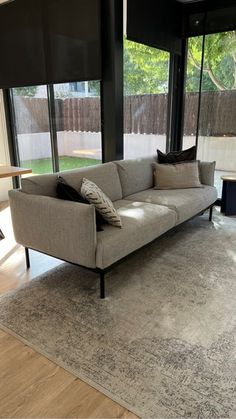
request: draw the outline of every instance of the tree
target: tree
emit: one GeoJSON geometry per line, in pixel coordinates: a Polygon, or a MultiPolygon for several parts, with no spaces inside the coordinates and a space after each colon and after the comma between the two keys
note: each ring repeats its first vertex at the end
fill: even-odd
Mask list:
{"type": "Polygon", "coordinates": [[[168,81],[169,53],[137,43],[126,40],[124,42],[124,92],[126,95],[147,94],[164,93],[168,91],[168,81]]]}
{"type": "Polygon", "coordinates": [[[27,87],[18,87],[13,89],[15,95],[17,96],[34,97],[36,95],[37,91],[37,86],[29,86],[27,87]]]}
{"type": "MultiPolygon", "coordinates": [[[[219,90],[236,89],[236,31],[218,33],[206,36],[205,41],[204,65],[203,68],[203,90],[219,90]]],[[[203,36],[192,38],[189,40],[188,57],[188,66],[187,89],[189,91],[195,91],[199,89],[199,76],[201,68],[202,52],[202,48],[203,36]]]]}
{"type": "MultiPolygon", "coordinates": [[[[126,95],[163,93],[168,92],[168,79],[169,53],[137,43],[126,40],[124,42],[124,91],[126,95]]],[[[219,90],[236,89],[236,31],[207,35],[205,39],[205,47],[203,77],[203,90],[219,90]]],[[[188,57],[188,64],[186,86],[188,92],[199,90],[199,83],[202,55],[202,48],[203,36],[190,38],[189,42],[188,57]]]]}

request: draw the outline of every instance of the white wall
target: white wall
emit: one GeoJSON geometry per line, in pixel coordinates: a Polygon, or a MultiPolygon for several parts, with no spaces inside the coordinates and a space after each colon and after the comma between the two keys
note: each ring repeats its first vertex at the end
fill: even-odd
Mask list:
{"type": "MultiPolygon", "coordinates": [[[[0,164],[1,164],[5,165],[10,164],[9,151],[8,147],[7,134],[5,120],[4,108],[3,101],[2,91],[0,91],[0,164]]],[[[13,188],[12,187],[12,180],[8,178],[6,179],[0,179],[0,201],[4,201],[8,199],[8,190],[13,188]]]]}
{"type": "MultiPolygon", "coordinates": [[[[216,161],[216,167],[218,170],[231,171],[236,171],[236,137],[199,137],[198,152],[198,159],[205,161],[216,161]]],[[[101,159],[101,133],[81,132],[71,132],[63,131],[58,133],[58,145],[59,155],[64,156],[73,156],[97,159],[101,159]]],[[[124,158],[136,158],[144,156],[154,155],[157,148],[165,152],[165,136],[159,135],[135,134],[124,134],[124,158]]],[[[20,155],[21,160],[25,160],[45,158],[51,157],[50,138],[49,133],[40,133],[36,134],[25,134],[19,135],[20,155]]],[[[184,137],[183,148],[188,148],[195,144],[195,136],[184,137]]]]}
{"type": "MultiPolygon", "coordinates": [[[[83,132],[71,132],[63,131],[57,133],[58,139],[58,151],[60,156],[70,156],[91,158],[101,160],[101,133],[83,132]]],[[[155,154],[157,148],[165,152],[165,136],[159,135],[125,134],[124,139],[124,158],[136,158],[155,154]]],[[[33,134],[22,134],[18,136],[19,144],[20,159],[21,161],[34,159],[51,158],[51,150],[49,133],[35,133],[33,134]]]]}
{"type": "MultiPolygon", "coordinates": [[[[232,171],[236,171],[236,137],[209,137],[199,136],[198,144],[198,148],[197,159],[204,161],[216,161],[216,169],[219,170],[231,172],[232,171]]],[[[195,144],[195,136],[184,137],[183,147],[184,149],[190,147],[195,144]]]]}

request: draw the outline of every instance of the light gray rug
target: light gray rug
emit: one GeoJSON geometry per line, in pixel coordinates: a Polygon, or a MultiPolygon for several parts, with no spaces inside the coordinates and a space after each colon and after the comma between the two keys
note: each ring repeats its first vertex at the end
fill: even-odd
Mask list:
{"type": "Polygon", "coordinates": [[[142,417],[165,418],[236,418],[236,347],[235,343],[236,285],[236,220],[216,215],[212,224],[208,222],[205,215],[183,225],[130,258],[111,272],[107,278],[107,299],[99,300],[97,275],[65,263],[33,281],[28,285],[0,299],[0,323],[37,350],[86,381],[142,417]]]}

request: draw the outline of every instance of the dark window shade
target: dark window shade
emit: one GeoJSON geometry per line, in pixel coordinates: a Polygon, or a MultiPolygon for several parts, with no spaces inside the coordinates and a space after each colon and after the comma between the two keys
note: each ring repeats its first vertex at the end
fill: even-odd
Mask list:
{"type": "Polygon", "coordinates": [[[224,2],[215,0],[215,3],[209,2],[203,2],[187,5],[184,6],[183,21],[183,36],[186,37],[198,36],[206,34],[221,32],[231,31],[236,29],[236,8],[235,1],[233,5],[231,1],[224,0],[224,2]]]}
{"type": "Polygon", "coordinates": [[[49,64],[48,69],[48,78],[55,82],[55,80],[65,82],[101,79],[101,43],[100,39],[101,35],[100,20],[100,1],[96,0],[44,0],[45,6],[45,19],[48,24],[48,31],[46,31],[48,38],[47,61],[49,64]]]}
{"type": "Polygon", "coordinates": [[[181,44],[182,21],[182,5],[174,0],[127,0],[127,38],[130,40],[148,45],[160,49],[179,54],[181,54],[182,42],[181,44]]]}
{"type": "Polygon", "coordinates": [[[2,58],[0,68],[0,88],[4,88],[34,85],[101,79],[101,23],[100,0],[18,0],[11,3],[0,6],[0,53],[2,58]]]}
{"type": "Polygon", "coordinates": [[[23,0],[25,1],[14,2],[0,6],[0,53],[1,57],[0,72],[0,88],[22,86],[36,84],[40,84],[40,81],[46,80],[46,72],[44,54],[44,46],[42,32],[41,13],[38,12],[41,6],[41,0],[23,0]]]}

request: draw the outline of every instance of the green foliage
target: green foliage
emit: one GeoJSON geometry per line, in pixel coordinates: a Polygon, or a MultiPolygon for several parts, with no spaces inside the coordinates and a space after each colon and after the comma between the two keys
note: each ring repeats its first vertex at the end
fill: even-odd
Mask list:
{"type": "Polygon", "coordinates": [[[127,95],[143,94],[166,93],[168,90],[168,79],[169,57],[169,53],[137,43],[126,40],[124,42],[124,94],[127,95]]]}
{"type": "Polygon", "coordinates": [[[19,96],[30,97],[34,97],[36,95],[37,91],[37,86],[30,86],[26,87],[18,87],[13,89],[14,95],[19,96]]]}
{"type": "MultiPolygon", "coordinates": [[[[231,32],[226,32],[208,35],[205,37],[205,45],[203,83],[203,90],[219,90],[236,89],[236,31],[231,32]]],[[[196,37],[189,40],[188,59],[187,91],[198,91],[199,87],[199,82],[202,54],[202,47],[203,37],[196,37]]]]}
{"type": "MultiPolygon", "coordinates": [[[[164,93],[168,92],[169,53],[124,39],[124,95],[147,94],[164,93]]],[[[206,35],[205,46],[203,82],[203,90],[214,91],[232,89],[236,89],[236,31],[206,35]]],[[[199,91],[200,74],[202,55],[202,48],[203,36],[190,38],[189,42],[186,90],[190,92],[199,91]]]]}
{"type": "Polygon", "coordinates": [[[100,82],[95,80],[93,82],[93,80],[88,82],[89,93],[93,95],[94,96],[99,96],[100,94],[100,82]]]}

